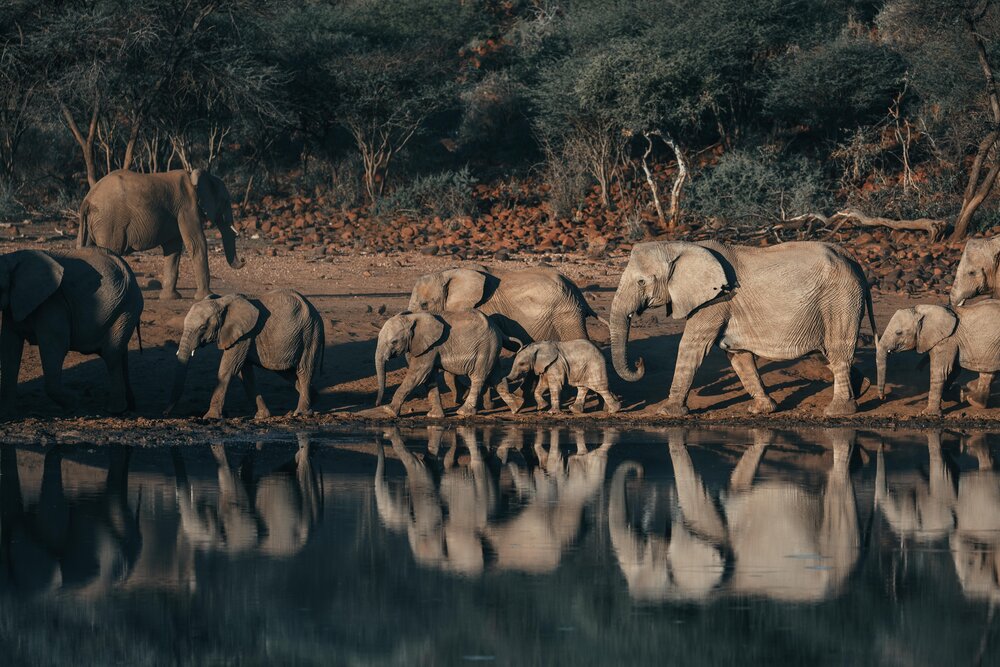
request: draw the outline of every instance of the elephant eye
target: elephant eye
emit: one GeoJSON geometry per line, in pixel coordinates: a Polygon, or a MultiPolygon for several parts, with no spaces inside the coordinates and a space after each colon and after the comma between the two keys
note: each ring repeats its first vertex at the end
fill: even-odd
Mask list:
{"type": "Polygon", "coordinates": [[[643,278],[639,278],[637,282],[639,286],[645,286],[646,282],[647,281],[643,278]]]}

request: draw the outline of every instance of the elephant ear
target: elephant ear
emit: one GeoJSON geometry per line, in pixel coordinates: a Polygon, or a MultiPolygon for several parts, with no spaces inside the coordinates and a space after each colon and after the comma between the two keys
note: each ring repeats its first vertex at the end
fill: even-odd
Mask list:
{"type": "Polygon", "coordinates": [[[715,255],[708,250],[698,245],[686,243],[672,243],[666,248],[667,260],[671,265],[667,288],[672,304],[672,314],[674,319],[683,319],[700,306],[717,297],[726,287],[728,283],[724,268],[715,255]]]}
{"type": "Polygon", "coordinates": [[[919,353],[926,353],[943,340],[954,333],[958,323],[957,317],[949,310],[941,306],[919,305],[915,307],[918,317],[916,341],[916,348],[919,353]]]}
{"type": "Polygon", "coordinates": [[[452,311],[470,309],[475,308],[483,299],[485,292],[486,275],[480,272],[468,269],[452,269],[443,272],[445,296],[445,310],[452,311]]]}
{"type": "Polygon", "coordinates": [[[229,349],[250,332],[257,324],[260,314],[260,310],[244,297],[237,295],[227,295],[220,299],[222,310],[222,321],[218,338],[218,347],[223,350],[229,349]]]}
{"type": "Polygon", "coordinates": [[[44,301],[54,294],[61,284],[65,269],[49,255],[43,252],[34,250],[18,251],[15,266],[11,276],[10,295],[10,304],[12,315],[16,321],[22,321],[38,308],[44,301]]]}
{"type": "Polygon", "coordinates": [[[536,375],[540,376],[558,359],[558,350],[555,344],[551,342],[540,343],[535,351],[533,362],[533,369],[536,375]]]}
{"type": "Polygon", "coordinates": [[[411,329],[410,354],[417,356],[421,356],[434,346],[443,336],[445,326],[442,320],[430,313],[417,313],[409,315],[412,319],[411,329]]]}

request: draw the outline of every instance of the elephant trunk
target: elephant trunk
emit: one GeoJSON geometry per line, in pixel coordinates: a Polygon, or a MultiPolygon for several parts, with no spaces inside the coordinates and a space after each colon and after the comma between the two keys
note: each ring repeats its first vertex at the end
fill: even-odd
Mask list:
{"type": "Polygon", "coordinates": [[[877,383],[878,395],[881,400],[885,400],[885,390],[887,365],[889,350],[892,342],[888,335],[885,335],[876,342],[876,353],[877,383]]]}
{"type": "Polygon", "coordinates": [[[164,414],[168,415],[172,412],[180,398],[185,385],[189,362],[195,348],[194,338],[192,333],[185,332],[178,349],[175,365],[174,375],[174,379],[169,402],[164,414]]]}
{"type": "Polygon", "coordinates": [[[608,520],[609,532],[613,546],[621,559],[637,559],[640,548],[640,540],[630,529],[627,516],[625,483],[629,473],[633,472],[638,476],[642,474],[642,467],[634,462],[628,461],[621,464],[615,472],[610,485],[608,500],[608,520]]]}
{"type": "Polygon", "coordinates": [[[226,259],[230,266],[235,269],[241,269],[245,264],[245,260],[237,256],[236,249],[236,232],[234,226],[234,222],[231,203],[227,200],[222,207],[221,215],[216,216],[217,225],[221,234],[226,259]]]}
{"type": "Polygon", "coordinates": [[[615,370],[622,379],[632,382],[639,380],[644,376],[644,366],[641,357],[637,362],[635,371],[631,368],[627,358],[627,346],[630,330],[630,322],[632,315],[638,311],[639,305],[639,296],[634,288],[627,288],[619,286],[612,303],[609,324],[609,328],[612,347],[612,359],[615,370]]]}
{"type": "Polygon", "coordinates": [[[375,360],[378,386],[378,391],[375,403],[376,407],[381,406],[385,390],[386,380],[385,364],[388,359],[388,353],[385,342],[380,335],[375,356],[375,360]]]}

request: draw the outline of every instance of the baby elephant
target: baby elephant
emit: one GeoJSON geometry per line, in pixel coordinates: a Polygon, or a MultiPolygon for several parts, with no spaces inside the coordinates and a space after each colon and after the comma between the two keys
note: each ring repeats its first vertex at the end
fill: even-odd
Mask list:
{"type": "Polygon", "coordinates": [[[312,382],[322,361],[325,340],[323,322],[317,310],[298,292],[291,290],[276,290],[255,298],[236,294],[202,300],[193,305],[185,318],[183,334],[177,354],[177,364],[172,394],[166,415],[172,411],[183,390],[189,361],[196,349],[214,341],[223,352],[218,373],[218,382],[204,418],[220,418],[230,378],[236,373],[240,374],[249,400],[256,405],[256,419],[270,417],[270,412],[256,388],[253,366],[275,371],[295,385],[300,397],[294,415],[311,415],[312,382]]]}
{"type": "Polygon", "coordinates": [[[608,390],[608,379],[605,360],[599,348],[589,340],[582,339],[562,342],[548,341],[531,343],[520,350],[515,357],[508,380],[515,380],[531,372],[539,376],[540,380],[536,386],[534,394],[538,410],[543,410],[546,404],[542,395],[547,385],[550,392],[551,405],[550,414],[560,413],[560,393],[563,385],[567,383],[577,388],[577,397],[571,408],[574,413],[583,413],[588,390],[594,391],[603,398],[607,412],[611,415],[620,409],[620,401],[608,390]]]}
{"type": "Polygon", "coordinates": [[[1000,319],[1000,300],[989,299],[953,311],[941,306],[923,305],[897,310],[889,322],[884,333],[877,343],[877,366],[879,395],[883,399],[888,354],[897,351],[915,349],[920,353],[930,352],[931,379],[927,406],[923,414],[941,415],[941,399],[944,386],[952,374],[957,353],[959,367],[979,373],[979,378],[965,386],[961,398],[976,407],[986,408],[994,372],[1000,371],[1000,328],[996,327],[1000,319]]]}
{"type": "Polygon", "coordinates": [[[404,401],[417,386],[427,385],[432,407],[427,416],[434,418],[444,417],[437,380],[440,370],[459,376],[469,376],[471,387],[464,403],[457,412],[461,417],[476,414],[479,397],[485,386],[495,386],[499,395],[515,414],[521,405],[510,393],[497,361],[504,338],[498,328],[482,313],[472,310],[436,314],[425,312],[402,312],[386,321],[379,333],[375,361],[379,388],[375,406],[381,405],[386,383],[385,364],[387,360],[402,355],[406,356],[408,371],[387,409],[393,416],[397,416],[404,401]]]}

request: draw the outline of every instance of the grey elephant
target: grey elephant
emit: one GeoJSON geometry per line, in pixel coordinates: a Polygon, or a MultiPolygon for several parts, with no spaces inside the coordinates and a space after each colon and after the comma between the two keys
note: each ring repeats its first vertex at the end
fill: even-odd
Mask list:
{"type": "Polygon", "coordinates": [[[135,407],[128,371],[128,344],[138,325],[143,306],[143,297],[132,270],[121,258],[103,249],[90,248],[63,252],[17,251],[0,256],[0,308],[4,316],[0,330],[0,410],[9,415],[15,411],[17,381],[25,341],[38,345],[47,395],[65,410],[75,401],[62,385],[62,366],[68,351],[100,355],[107,367],[111,380],[108,408],[111,413],[120,413],[135,407]]]}
{"type": "MultiPolygon", "coordinates": [[[[685,431],[678,429],[669,433],[669,451],[676,487],[672,494],[670,515],[662,525],[655,523],[642,531],[633,526],[629,516],[626,480],[631,474],[642,475],[642,467],[629,461],[617,467],[609,487],[608,524],[612,546],[633,598],[645,602],[669,600],[708,601],[720,595],[759,596],[777,600],[802,602],[823,600],[840,591],[858,563],[861,543],[857,506],[849,470],[854,444],[853,431],[830,430],[834,458],[821,495],[792,482],[772,479],[755,481],[757,470],[773,436],[769,431],[755,431],[753,444],[745,450],[731,474],[727,493],[714,498],[696,471],[688,451],[685,431]]],[[[657,512],[642,508],[641,514],[655,516],[657,512]]]]}
{"type": "Polygon", "coordinates": [[[957,268],[950,294],[950,303],[954,306],[963,306],[967,300],[979,295],[989,294],[996,298],[1000,298],[1000,282],[997,275],[1000,270],[1000,236],[986,239],[971,239],[967,241],[957,268]]]}
{"type": "Polygon", "coordinates": [[[525,343],[541,340],[564,340],[587,339],[586,317],[600,318],[589,305],[577,286],[563,274],[549,267],[534,267],[497,276],[482,270],[457,268],[424,275],[417,280],[412,290],[408,311],[453,312],[474,308],[493,318],[505,335],[525,343]]]}
{"type": "Polygon", "coordinates": [[[476,413],[480,394],[486,386],[495,386],[502,399],[515,414],[521,405],[509,392],[506,380],[497,363],[498,357],[504,337],[495,324],[478,311],[466,310],[437,314],[426,312],[403,312],[388,319],[379,332],[375,361],[378,383],[376,406],[381,405],[386,383],[385,362],[398,356],[405,356],[408,364],[407,374],[386,409],[394,416],[398,416],[402,405],[413,390],[420,386],[427,386],[432,407],[428,417],[439,418],[444,416],[436,376],[440,370],[469,378],[471,387],[463,405],[458,410],[458,416],[468,416],[476,413]]]}
{"type": "Polygon", "coordinates": [[[571,408],[574,413],[583,413],[588,390],[599,394],[604,401],[607,412],[611,415],[620,409],[620,402],[609,390],[606,363],[600,349],[589,340],[580,339],[571,341],[544,341],[532,343],[521,349],[515,357],[507,379],[513,381],[533,372],[540,380],[535,387],[534,397],[539,410],[545,409],[544,388],[549,388],[551,403],[550,413],[560,414],[560,394],[564,383],[577,388],[577,397],[571,408]]]}
{"type": "Polygon", "coordinates": [[[988,299],[953,311],[938,305],[921,305],[896,311],[890,320],[883,335],[877,341],[877,367],[879,396],[884,399],[888,354],[913,349],[922,354],[930,352],[930,383],[927,406],[923,412],[929,415],[940,415],[942,395],[945,386],[959,367],[979,373],[979,378],[963,388],[962,399],[979,408],[987,407],[994,374],[1000,370],[1000,331],[996,326],[1000,319],[1000,300],[988,299]]]}
{"type": "Polygon", "coordinates": [[[788,242],[764,249],[715,243],[649,242],[635,245],[612,302],[610,321],[613,363],[617,373],[626,381],[637,381],[645,374],[641,359],[633,371],[626,357],[631,318],[650,308],[666,306],[675,319],[688,318],[680,343],[669,396],[661,414],[678,417],[688,413],[687,398],[696,371],[713,343],[726,351],[735,371],[753,401],[750,411],[758,415],[773,412],[777,406],[767,394],[757,371],[756,358],[791,360],[816,351],[824,355],[834,376],[834,393],[825,413],[830,416],[852,414],[858,409],[850,377],[861,321],[867,308],[873,334],[877,335],[868,283],[859,264],[837,245],[815,242],[788,242]]]}
{"type": "Polygon", "coordinates": [[[81,204],[77,247],[97,245],[122,255],[161,247],[164,257],[161,299],[179,299],[176,287],[181,251],[187,247],[193,261],[197,288],[196,299],[203,299],[211,293],[206,239],[202,224],[203,218],[212,221],[220,232],[227,261],[235,270],[243,267],[244,261],[237,257],[230,196],[222,179],[198,169],[189,173],[183,170],[146,174],[123,170],[113,171],[96,183],[81,204]]]}
{"type": "Polygon", "coordinates": [[[295,290],[282,289],[251,297],[235,294],[199,301],[192,306],[185,318],[183,334],[179,346],[173,386],[166,414],[170,414],[183,393],[189,361],[198,347],[215,342],[222,351],[217,383],[205,419],[220,419],[229,382],[234,374],[239,373],[249,401],[256,406],[255,419],[270,417],[270,412],[256,387],[253,367],[274,371],[295,385],[299,397],[294,415],[310,415],[316,375],[320,370],[325,349],[325,336],[322,318],[312,304],[295,290]]]}

